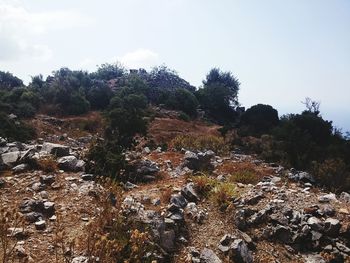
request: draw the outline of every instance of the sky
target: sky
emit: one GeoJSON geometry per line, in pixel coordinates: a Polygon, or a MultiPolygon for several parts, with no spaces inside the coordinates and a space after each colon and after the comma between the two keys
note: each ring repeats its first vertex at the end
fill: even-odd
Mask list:
{"type": "Polygon", "coordinates": [[[0,0],[0,70],[9,71],[28,83],[32,76],[40,74],[46,76],[54,70],[64,67],[94,71],[99,64],[120,62],[130,68],[147,68],[164,64],[177,71],[179,75],[195,86],[199,87],[209,70],[214,67],[218,67],[224,71],[231,71],[240,82],[239,102],[247,108],[258,103],[270,104],[278,110],[280,115],[287,113],[299,113],[305,108],[301,101],[308,97],[321,103],[320,111],[324,119],[333,120],[334,125],[346,132],[350,130],[350,0],[344,0],[154,0],[62,0],[58,1],[38,0],[0,0]]]}

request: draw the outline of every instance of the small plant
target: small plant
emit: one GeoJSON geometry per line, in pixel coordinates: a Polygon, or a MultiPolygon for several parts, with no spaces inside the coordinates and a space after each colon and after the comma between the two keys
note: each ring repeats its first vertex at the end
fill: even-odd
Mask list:
{"type": "Polygon", "coordinates": [[[212,195],[211,195],[213,200],[220,208],[225,210],[229,205],[229,204],[232,199],[236,194],[235,186],[233,184],[229,183],[219,183],[212,191],[212,195]]]}
{"type": "Polygon", "coordinates": [[[197,176],[193,176],[192,179],[195,184],[195,187],[196,191],[199,195],[207,197],[218,182],[214,179],[211,178],[204,174],[203,175],[197,176]]]}

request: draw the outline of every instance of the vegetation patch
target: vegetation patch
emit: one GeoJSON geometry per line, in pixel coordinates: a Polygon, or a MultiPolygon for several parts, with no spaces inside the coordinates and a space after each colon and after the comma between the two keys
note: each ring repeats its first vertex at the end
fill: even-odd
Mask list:
{"type": "Polygon", "coordinates": [[[179,135],[174,138],[170,143],[170,147],[171,147],[177,150],[181,150],[182,148],[193,151],[200,151],[211,150],[215,152],[217,154],[227,154],[229,150],[229,148],[223,137],[216,136],[212,135],[203,135],[199,136],[193,135],[179,135]]]}

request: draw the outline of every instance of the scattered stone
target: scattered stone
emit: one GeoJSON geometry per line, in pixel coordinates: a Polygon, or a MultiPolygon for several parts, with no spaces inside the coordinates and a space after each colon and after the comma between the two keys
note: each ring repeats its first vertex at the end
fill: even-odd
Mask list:
{"type": "Polygon", "coordinates": [[[80,257],[76,257],[72,259],[72,263],[88,263],[89,261],[89,259],[88,258],[83,256],[78,256],[80,257]]]}
{"type": "Polygon", "coordinates": [[[230,245],[232,241],[235,238],[232,235],[228,234],[227,234],[223,236],[220,241],[218,247],[218,249],[224,253],[227,253],[230,249],[230,245]]]}
{"type": "Polygon", "coordinates": [[[191,202],[195,202],[199,201],[199,198],[193,187],[195,185],[192,183],[188,183],[188,184],[184,186],[181,190],[181,193],[185,198],[191,202]]]}
{"type": "Polygon", "coordinates": [[[341,226],[340,221],[336,219],[332,218],[327,218],[325,222],[325,229],[324,227],[325,232],[327,235],[335,237],[338,236],[341,226]]]}
{"type": "Polygon", "coordinates": [[[220,263],[222,262],[219,257],[215,254],[213,250],[206,248],[205,248],[201,251],[200,256],[200,262],[203,263],[220,263]]]}
{"type": "Polygon", "coordinates": [[[124,184],[125,191],[126,190],[131,190],[138,187],[137,185],[132,183],[128,181],[124,184]]]}
{"type": "Polygon", "coordinates": [[[307,223],[313,230],[317,231],[321,231],[323,228],[321,220],[315,217],[310,217],[307,222],[307,223]]]}
{"type": "Polygon", "coordinates": [[[40,183],[43,184],[50,185],[55,182],[55,176],[53,175],[44,175],[40,176],[40,183]]]}
{"type": "Polygon", "coordinates": [[[55,212],[55,206],[54,202],[52,202],[46,201],[48,202],[44,202],[44,213],[49,216],[52,216],[55,212]]]}
{"type": "Polygon", "coordinates": [[[318,200],[321,203],[329,203],[331,201],[337,201],[337,199],[335,195],[336,194],[331,193],[331,194],[324,195],[319,197],[318,200]]]}
{"type": "Polygon", "coordinates": [[[230,259],[238,263],[251,263],[253,262],[253,258],[252,254],[249,250],[245,242],[241,239],[236,239],[231,245],[229,255],[230,255],[230,259]]]}
{"type": "Polygon", "coordinates": [[[81,177],[84,181],[90,181],[94,180],[94,175],[92,174],[82,174],[81,177]]]}
{"type": "Polygon", "coordinates": [[[285,227],[285,226],[278,225],[274,230],[273,236],[278,240],[283,243],[286,244],[290,244],[292,241],[292,233],[289,227],[285,227]]]}
{"type": "Polygon", "coordinates": [[[19,160],[21,157],[21,152],[19,151],[13,151],[15,152],[10,152],[2,154],[0,159],[1,159],[0,163],[4,166],[8,168],[10,168],[14,166],[19,160]]]}
{"type": "MultiPolygon", "coordinates": [[[[171,196],[170,200],[170,204],[174,204],[179,208],[185,208],[188,202],[187,201],[184,197],[185,196],[183,196],[179,194],[175,194],[171,196]]],[[[171,210],[169,209],[168,209],[169,211],[171,210]]]]}
{"type": "Polygon", "coordinates": [[[44,220],[40,220],[40,221],[35,222],[35,228],[38,230],[44,230],[46,227],[46,222],[44,220]]]}
{"type": "Polygon", "coordinates": [[[15,247],[15,253],[17,257],[22,258],[26,258],[28,256],[25,249],[22,245],[18,245],[18,243],[15,247]]]}
{"type": "Polygon", "coordinates": [[[12,171],[15,173],[19,173],[24,172],[28,170],[30,169],[28,168],[30,168],[28,164],[20,164],[12,168],[12,171]]]}
{"type": "Polygon", "coordinates": [[[175,241],[176,237],[175,233],[173,229],[172,229],[168,231],[163,231],[165,232],[161,233],[160,242],[160,244],[163,249],[168,252],[173,252],[175,249],[175,241]]]}
{"type": "Polygon", "coordinates": [[[75,156],[71,155],[72,156],[65,156],[58,159],[57,161],[59,169],[61,169],[65,171],[77,171],[77,166],[78,160],[75,156]]]}
{"type": "Polygon", "coordinates": [[[143,151],[145,154],[149,154],[151,151],[149,147],[145,147],[143,150],[143,151]]]}
{"type": "Polygon", "coordinates": [[[24,228],[9,228],[7,232],[10,237],[15,237],[17,239],[23,239],[27,237],[27,233],[26,233],[24,228]]]}
{"type": "Polygon", "coordinates": [[[350,194],[346,192],[342,192],[340,195],[339,199],[345,202],[346,202],[350,203],[350,194]]]}
{"type": "Polygon", "coordinates": [[[41,151],[46,152],[50,154],[54,155],[58,157],[68,156],[69,154],[69,147],[63,145],[46,142],[42,145],[42,147],[41,151]]]}
{"type": "Polygon", "coordinates": [[[193,152],[189,151],[188,150],[185,154],[183,166],[195,171],[204,170],[212,170],[213,168],[211,161],[212,158],[215,157],[215,153],[213,151],[201,152],[197,154],[193,152]]]}

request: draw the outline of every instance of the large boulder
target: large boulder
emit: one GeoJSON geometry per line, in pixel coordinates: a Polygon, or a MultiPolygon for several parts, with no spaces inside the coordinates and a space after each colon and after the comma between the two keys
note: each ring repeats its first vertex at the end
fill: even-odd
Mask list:
{"type": "Polygon", "coordinates": [[[128,178],[125,178],[133,183],[137,182],[141,182],[150,181],[154,179],[155,179],[155,174],[160,171],[159,167],[158,166],[154,161],[138,159],[131,162],[130,163],[127,169],[128,178]]]}
{"type": "Polygon", "coordinates": [[[212,158],[215,157],[215,153],[213,151],[209,151],[196,153],[189,151],[188,150],[185,154],[183,166],[195,171],[206,170],[212,170],[213,168],[211,161],[212,158]]]}
{"type": "Polygon", "coordinates": [[[21,156],[21,152],[19,151],[13,151],[15,152],[11,152],[5,153],[1,155],[1,159],[0,163],[1,163],[3,167],[10,168],[16,165],[19,160],[20,160],[21,156]]]}
{"type": "Polygon", "coordinates": [[[230,252],[229,252],[231,260],[233,260],[233,262],[242,263],[251,263],[253,262],[253,258],[252,254],[248,248],[247,244],[241,239],[237,239],[231,244],[230,248],[230,252]]]}
{"type": "Polygon", "coordinates": [[[57,160],[58,166],[61,169],[65,171],[77,171],[77,169],[78,159],[74,156],[66,156],[62,157],[57,160]]]}
{"type": "Polygon", "coordinates": [[[68,156],[69,154],[69,147],[63,145],[46,142],[45,142],[42,147],[41,151],[54,155],[58,157],[68,156]]]}
{"type": "Polygon", "coordinates": [[[193,187],[195,185],[192,183],[188,183],[181,189],[181,193],[187,200],[191,202],[195,202],[199,201],[199,198],[193,187]]]}

